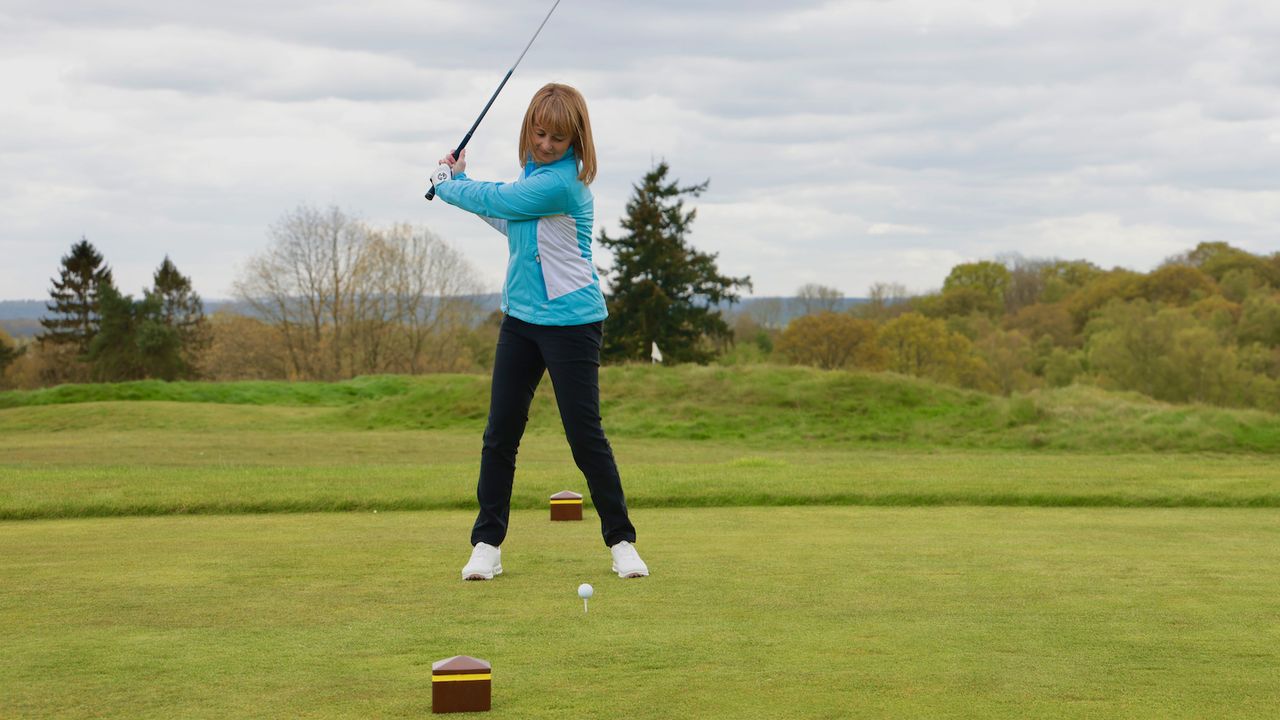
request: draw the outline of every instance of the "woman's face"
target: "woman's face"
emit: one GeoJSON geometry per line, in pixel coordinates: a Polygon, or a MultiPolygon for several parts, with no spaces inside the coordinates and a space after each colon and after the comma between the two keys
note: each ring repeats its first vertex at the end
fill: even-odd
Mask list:
{"type": "Polygon", "coordinates": [[[554,162],[563,157],[571,143],[571,138],[564,134],[550,131],[535,123],[532,128],[533,152],[534,160],[539,164],[546,164],[554,162]]]}

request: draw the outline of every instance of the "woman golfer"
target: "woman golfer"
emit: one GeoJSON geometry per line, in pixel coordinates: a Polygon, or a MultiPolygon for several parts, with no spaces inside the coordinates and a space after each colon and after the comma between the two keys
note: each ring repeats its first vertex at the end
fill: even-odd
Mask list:
{"type": "Polygon", "coordinates": [[[604,542],[611,550],[614,571],[624,578],[648,576],[648,569],[633,546],[637,533],[629,520],[619,473],[600,420],[598,374],[603,322],[607,314],[600,283],[592,262],[593,197],[588,187],[597,173],[596,156],[585,99],[573,87],[552,83],[536,92],[525,114],[519,139],[520,178],[511,183],[473,181],[465,175],[466,153],[440,160],[452,173],[438,169],[433,179],[437,195],[448,203],[476,214],[508,238],[509,257],[501,304],[504,315],[497,344],[488,421],[484,435],[477,492],[479,512],[471,534],[472,554],[461,573],[464,580],[488,580],[501,573],[500,548],[507,532],[517,450],[527,423],[529,406],[545,370],[549,372],[564,429],[576,464],[585,476],[593,503],[599,515],[604,542]]]}

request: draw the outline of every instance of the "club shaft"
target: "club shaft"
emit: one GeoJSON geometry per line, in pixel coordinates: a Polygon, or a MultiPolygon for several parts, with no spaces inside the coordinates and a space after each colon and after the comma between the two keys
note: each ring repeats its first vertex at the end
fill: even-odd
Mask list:
{"type": "MultiPolygon", "coordinates": [[[[475,121],[453,153],[455,160],[460,158],[463,151],[477,128],[538,36],[561,0],[556,0],[524,49],[509,69],[497,88],[484,107],[475,121]]],[[[434,185],[426,193],[425,198],[431,201],[434,197],[435,191],[434,185]]]]}
{"type": "Polygon", "coordinates": [[[513,73],[515,68],[513,66],[506,74],[498,87],[488,101],[475,121],[453,153],[455,159],[459,158],[462,151],[466,146],[474,133],[496,99],[513,73]]]}

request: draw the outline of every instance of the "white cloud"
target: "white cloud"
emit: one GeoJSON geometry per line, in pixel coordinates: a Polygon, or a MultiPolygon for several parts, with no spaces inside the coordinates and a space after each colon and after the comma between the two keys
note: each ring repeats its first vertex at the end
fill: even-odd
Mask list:
{"type": "Polygon", "coordinates": [[[929,232],[927,228],[916,226],[887,223],[875,223],[868,228],[868,234],[873,236],[892,235],[923,235],[929,232]]]}

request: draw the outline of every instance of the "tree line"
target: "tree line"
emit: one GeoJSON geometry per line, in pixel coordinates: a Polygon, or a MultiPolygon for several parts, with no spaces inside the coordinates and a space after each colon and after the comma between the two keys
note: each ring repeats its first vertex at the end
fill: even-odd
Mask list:
{"type": "Polygon", "coordinates": [[[868,301],[841,313],[822,308],[775,329],[767,324],[768,307],[738,318],[735,334],[752,341],[734,353],[750,360],[771,359],[831,368],[853,368],[909,374],[990,392],[1007,394],[1081,383],[1113,390],[1135,391],[1160,400],[1280,410],[1280,253],[1262,257],[1222,242],[1209,242],[1167,260],[1148,274],[1119,268],[1106,270],[1086,260],[1028,259],[1017,255],[954,266],[939,291],[912,296],[900,285],[878,284],[871,288],[868,301]]]}
{"type": "Polygon", "coordinates": [[[480,310],[465,297],[479,292],[480,284],[463,256],[430,231],[402,224],[384,228],[367,225],[334,208],[299,207],[269,229],[270,247],[249,261],[234,284],[237,298],[250,313],[221,311],[208,317],[190,281],[167,256],[139,298],[121,293],[103,256],[83,237],[61,261],[58,277],[53,279],[42,332],[23,348],[0,336],[0,372],[9,386],[30,387],[76,382],[152,379],[279,379],[334,380],[364,374],[470,370],[484,364],[487,341],[476,337],[480,310]]]}

